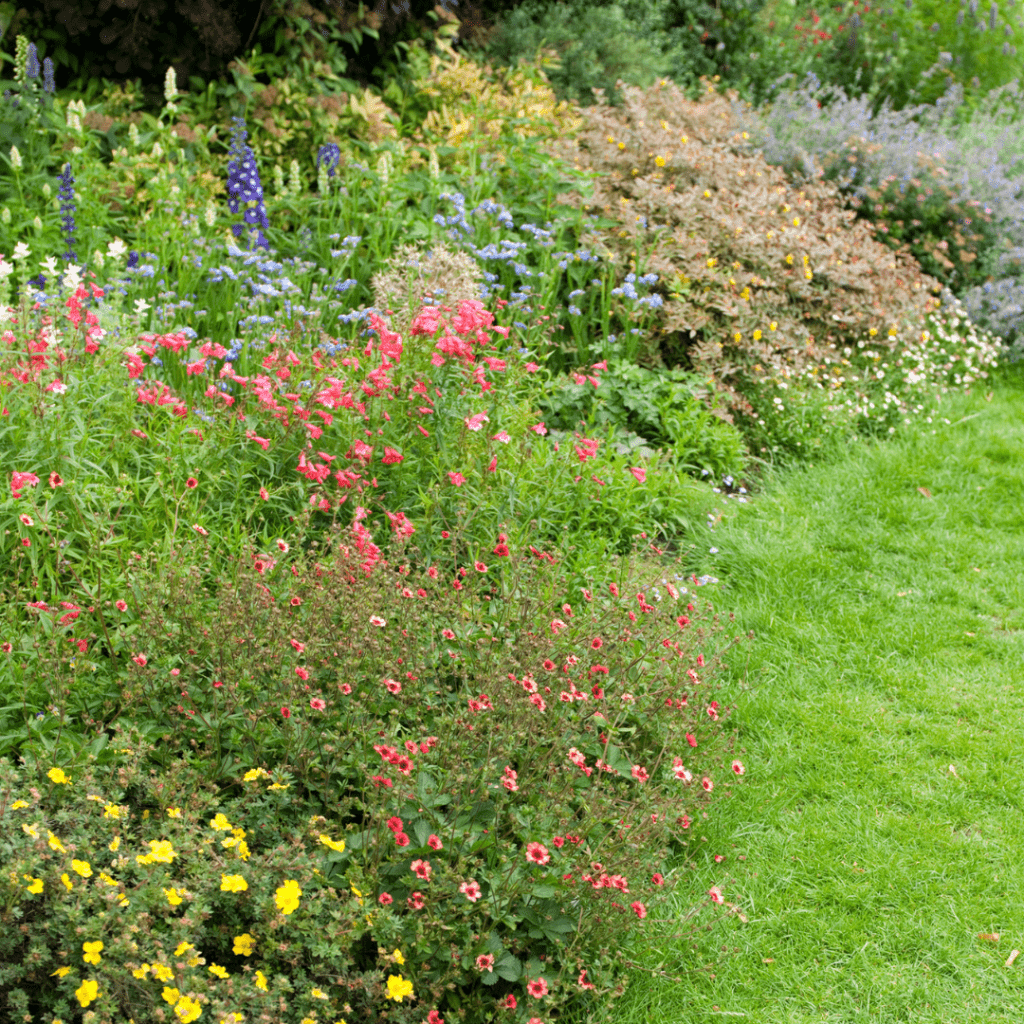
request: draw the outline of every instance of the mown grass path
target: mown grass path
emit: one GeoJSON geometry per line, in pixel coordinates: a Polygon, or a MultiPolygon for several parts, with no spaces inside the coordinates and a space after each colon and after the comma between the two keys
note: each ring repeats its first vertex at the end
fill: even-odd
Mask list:
{"type": "Polygon", "coordinates": [[[731,917],[694,939],[672,938],[673,922],[660,923],[634,951],[636,961],[686,979],[680,984],[636,973],[620,1021],[910,1022],[914,1024],[1024,1021],[1024,376],[1016,373],[995,384],[990,402],[982,389],[944,406],[937,431],[852,449],[839,462],[772,480],[751,505],[734,507],[714,533],[707,569],[724,581],[718,604],[757,636],[731,666],[738,693],[732,718],[749,772],[730,800],[722,800],[697,836],[699,866],[679,879],[679,915],[714,883],[748,915],[748,924],[731,917]],[[1023,950],[1015,965],[1004,966],[1013,949],[1023,950]]]}

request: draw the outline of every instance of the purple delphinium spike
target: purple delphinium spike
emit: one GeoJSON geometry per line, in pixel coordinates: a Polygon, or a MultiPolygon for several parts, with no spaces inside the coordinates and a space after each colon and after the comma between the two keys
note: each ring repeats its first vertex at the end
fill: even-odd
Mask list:
{"type": "Polygon", "coordinates": [[[252,202],[256,203],[255,207],[245,209],[243,217],[245,223],[232,226],[233,234],[241,240],[255,227],[257,233],[256,246],[269,249],[269,243],[262,231],[269,228],[263,190],[254,153],[245,141],[248,135],[243,117],[233,117],[233,124],[231,154],[234,158],[228,163],[228,179],[229,207],[232,213],[238,213],[242,204],[252,202]]]}
{"type": "Polygon", "coordinates": [[[61,184],[58,194],[61,204],[62,223],[67,246],[67,250],[62,258],[70,262],[77,262],[77,255],[74,250],[75,241],[74,234],[76,229],[75,224],[74,213],[77,207],[74,201],[74,179],[72,175],[70,163],[65,163],[61,178],[61,184]]]}
{"type": "Polygon", "coordinates": [[[322,164],[326,165],[328,177],[333,177],[336,169],[340,162],[340,147],[334,143],[328,143],[319,148],[316,161],[318,170],[322,164]]]}
{"type": "Polygon", "coordinates": [[[26,76],[29,78],[37,78],[40,72],[40,63],[38,57],[37,47],[34,43],[30,43],[26,60],[26,76]]]}
{"type": "Polygon", "coordinates": [[[49,57],[43,60],[44,88],[45,92],[52,95],[55,91],[54,66],[53,60],[49,57]]]}

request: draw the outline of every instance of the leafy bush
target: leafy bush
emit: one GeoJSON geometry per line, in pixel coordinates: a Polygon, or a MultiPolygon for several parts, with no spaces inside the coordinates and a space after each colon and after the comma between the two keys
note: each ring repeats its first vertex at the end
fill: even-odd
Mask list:
{"type": "Polygon", "coordinates": [[[669,853],[685,851],[689,826],[742,764],[728,761],[720,734],[726,709],[712,698],[724,630],[708,606],[667,581],[645,580],[611,562],[597,578],[573,579],[551,558],[494,551],[487,560],[466,561],[458,536],[430,569],[410,567],[400,549],[367,571],[367,532],[358,520],[319,551],[294,548],[238,560],[229,576],[214,568],[206,539],[183,541],[172,562],[154,553],[129,570],[121,590],[127,612],[102,599],[120,670],[107,685],[121,723],[105,728],[115,709],[106,705],[94,739],[76,747],[67,700],[95,687],[80,653],[71,658],[54,621],[51,713],[29,723],[22,770],[0,762],[3,817],[4,903],[24,927],[3,931],[0,995],[10,1012],[72,1016],[80,1005],[102,1015],[157,1019],[168,1002],[180,1019],[272,1011],[280,1021],[362,1014],[376,1020],[421,1021],[427,1011],[481,1024],[518,1005],[533,1014],[584,1001],[605,1019],[625,967],[618,945],[684,876],[668,870],[669,853]]]}
{"type": "Polygon", "coordinates": [[[1020,178],[1024,154],[1015,121],[1021,106],[1016,84],[997,91],[964,123],[962,88],[953,85],[935,107],[921,105],[894,112],[886,105],[874,116],[867,98],[835,97],[827,108],[818,103],[829,89],[808,78],[799,88],[785,93],[767,110],[755,112],[736,103],[733,110],[750,135],[750,145],[800,179],[834,181],[858,217],[871,222],[891,247],[909,251],[925,269],[962,298],[978,324],[1011,344],[1019,335],[1022,321],[1016,306],[1024,248],[1024,199],[1020,178]]]}

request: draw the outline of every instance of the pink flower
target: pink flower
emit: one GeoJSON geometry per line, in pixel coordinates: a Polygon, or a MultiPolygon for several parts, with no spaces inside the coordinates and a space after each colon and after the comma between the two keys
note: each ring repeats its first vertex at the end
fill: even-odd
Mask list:
{"type": "Polygon", "coordinates": [[[473,881],[465,882],[460,885],[459,890],[470,902],[475,902],[481,898],[482,893],[479,885],[474,879],[473,881]]]}
{"type": "Polygon", "coordinates": [[[20,489],[26,486],[30,486],[35,487],[39,482],[39,478],[34,474],[30,472],[16,472],[12,472],[11,485],[11,489],[13,497],[18,498],[22,496],[20,489]]]}
{"type": "Polygon", "coordinates": [[[147,663],[147,657],[143,654],[137,654],[132,657],[133,662],[134,662],[141,667],[144,667],[147,663]]]}
{"type": "Polygon", "coordinates": [[[724,903],[724,896],[721,889],[716,886],[709,889],[708,894],[714,903],[720,904],[724,903]]]}
{"type": "Polygon", "coordinates": [[[395,449],[387,446],[385,446],[382,462],[386,465],[397,464],[403,462],[404,456],[395,449]]]}
{"type": "Polygon", "coordinates": [[[483,423],[488,421],[488,417],[486,413],[479,413],[466,418],[465,423],[469,431],[478,431],[482,429],[483,423]]]}
{"type": "Polygon", "coordinates": [[[445,628],[447,629],[442,630],[442,635],[444,639],[450,640],[454,640],[456,637],[455,633],[451,629],[445,628]]]}
{"type": "Polygon", "coordinates": [[[386,823],[386,826],[392,831],[396,833],[403,831],[403,822],[401,818],[393,815],[386,823]]]}
{"type": "Polygon", "coordinates": [[[261,499],[265,501],[269,499],[269,493],[265,487],[261,487],[259,493],[261,499]]]}
{"type": "Polygon", "coordinates": [[[739,760],[733,761],[731,766],[734,773],[738,775],[742,775],[745,774],[745,767],[739,760]]]}
{"type": "Polygon", "coordinates": [[[646,480],[646,470],[642,468],[628,467],[629,470],[639,483],[643,484],[646,480]]]}
{"type": "Polygon", "coordinates": [[[533,362],[527,362],[524,366],[525,371],[529,373],[534,373],[541,369],[539,365],[533,362]]]}
{"type": "Polygon", "coordinates": [[[686,738],[688,743],[691,747],[696,748],[697,746],[697,740],[693,734],[687,733],[686,738]]]}
{"type": "Polygon", "coordinates": [[[500,1007],[510,1009],[515,1009],[517,1006],[517,1000],[513,994],[509,993],[502,1002],[498,1002],[500,1007]]]}
{"type": "Polygon", "coordinates": [[[548,986],[546,981],[541,978],[527,982],[527,990],[530,996],[539,999],[545,997],[548,993],[548,986]]]}
{"type": "Polygon", "coordinates": [[[550,854],[544,845],[538,842],[528,843],[526,850],[526,858],[527,860],[540,865],[544,865],[548,863],[550,859],[550,854]]]}
{"type": "Polygon", "coordinates": [[[301,642],[291,638],[290,643],[296,651],[300,653],[304,652],[305,648],[305,644],[301,642]]]}
{"type": "Polygon", "coordinates": [[[609,591],[612,596],[616,598],[620,597],[620,592],[618,586],[614,582],[609,585],[609,591]]]}
{"type": "Polygon", "coordinates": [[[639,919],[643,920],[647,915],[647,910],[644,904],[639,901],[635,901],[629,905],[634,911],[639,919]]]}
{"type": "Polygon", "coordinates": [[[22,513],[19,517],[21,523],[27,527],[30,527],[34,525],[34,521],[31,516],[22,513]]]}
{"type": "Polygon", "coordinates": [[[537,424],[528,428],[530,430],[542,436],[548,432],[544,422],[541,422],[537,424]]]}
{"type": "Polygon", "coordinates": [[[550,624],[551,631],[556,635],[567,628],[566,623],[559,619],[553,619],[550,624]]]}
{"type": "Polygon", "coordinates": [[[411,864],[411,869],[416,876],[422,880],[429,881],[432,872],[432,868],[429,862],[421,859],[416,859],[411,864]]]}
{"type": "Polygon", "coordinates": [[[393,903],[393,898],[390,894],[386,892],[382,892],[378,898],[379,903],[383,906],[387,906],[393,903]]]}
{"type": "Polygon", "coordinates": [[[376,615],[372,615],[369,620],[371,625],[373,625],[379,628],[383,628],[386,624],[386,620],[376,615]]]}
{"type": "Polygon", "coordinates": [[[649,778],[648,772],[641,765],[633,765],[631,772],[632,776],[640,782],[646,782],[649,778]]]}
{"type": "Polygon", "coordinates": [[[394,836],[396,846],[403,847],[409,845],[410,841],[408,835],[401,831],[394,833],[394,836]]]}
{"type": "Polygon", "coordinates": [[[656,873],[652,875],[652,883],[657,886],[661,887],[664,883],[664,877],[660,873],[656,873]]]}
{"type": "Polygon", "coordinates": [[[704,790],[708,792],[712,791],[714,787],[714,784],[710,778],[706,776],[702,778],[701,784],[704,790]]]}
{"type": "Polygon", "coordinates": [[[347,696],[352,693],[352,688],[350,684],[346,683],[345,684],[341,684],[340,689],[343,694],[347,696]]]}
{"type": "Polygon", "coordinates": [[[49,484],[52,489],[63,485],[64,482],[57,472],[51,472],[49,476],[49,484]]]}
{"type": "Polygon", "coordinates": [[[474,568],[479,572],[483,573],[487,571],[488,568],[486,564],[485,564],[480,561],[476,561],[474,564],[474,568]]]}
{"type": "Polygon", "coordinates": [[[281,707],[281,714],[284,719],[288,719],[292,716],[290,710],[286,707],[281,707]]]}
{"type": "Polygon", "coordinates": [[[310,708],[317,711],[323,711],[326,707],[325,701],[320,698],[312,698],[309,702],[310,708]]]}
{"type": "Polygon", "coordinates": [[[493,972],[493,967],[495,958],[493,954],[481,954],[476,959],[476,966],[479,971],[484,972],[493,972]]]}
{"type": "Polygon", "coordinates": [[[511,440],[511,436],[505,430],[501,430],[495,435],[493,435],[491,439],[507,445],[511,440]]]}
{"type": "Polygon", "coordinates": [[[415,891],[407,898],[407,904],[411,910],[419,910],[423,908],[425,904],[425,900],[421,892],[415,891]]]}
{"type": "Polygon", "coordinates": [[[308,680],[309,676],[308,670],[300,666],[296,666],[295,673],[298,677],[304,681],[308,680]]]}
{"type": "Polygon", "coordinates": [[[556,667],[554,662],[549,659],[545,659],[541,666],[547,671],[554,671],[556,667]]]}
{"type": "Polygon", "coordinates": [[[388,678],[386,678],[383,682],[387,690],[391,693],[395,695],[401,692],[402,686],[398,681],[388,678]]]}
{"type": "Polygon", "coordinates": [[[428,837],[427,844],[428,846],[435,851],[443,849],[443,843],[437,835],[432,834],[428,837]]]}
{"type": "Polygon", "coordinates": [[[119,600],[115,602],[115,606],[119,611],[123,612],[127,611],[128,606],[124,600],[119,600]]]}
{"type": "Polygon", "coordinates": [[[578,978],[578,984],[583,990],[592,989],[596,989],[595,985],[587,980],[587,970],[582,970],[578,978]]]}
{"type": "Polygon", "coordinates": [[[186,481],[186,487],[190,489],[195,489],[198,485],[197,479],[193,477],[189,477],[186,481]]]}
{"type": "Polygon", "coordinates": [[[465,481],[465,477],[460,473],[456,471],[449,471],[448,475],[452,484],[457,487],[462,486],[465,481]]]}

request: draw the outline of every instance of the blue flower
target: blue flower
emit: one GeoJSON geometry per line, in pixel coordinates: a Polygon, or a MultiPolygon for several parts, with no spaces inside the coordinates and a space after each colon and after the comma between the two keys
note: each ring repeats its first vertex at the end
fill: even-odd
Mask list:
{"type": "Polygon", "coordinates": [[[74,250],[75,241],[74,237],[75,229],[74,213],[77,207],[74,201],[74,180],[72,176],[70,163],[66,163],[61,178],[61,186],[58,191],[58,195],[61,201],[61,209],[62,221],[67,248],[66,252],[62,258],[70,262],[77,262],[77,256],[74,250]]]}
{"type": "Polygon", "coordinates": [[[318,170],[323,163],[327,168],[328,177],[333,177],[336,169],[340,162],[340,147],[334,143],[329,143],[320,147],[318,151],[316,161],[318,170]]]}
{"type": "Polygon", "coordinates": [[[54,66],[52,59],[48,57],[43,60],[44,82],[44,90],[49,94],[55,93],[54,66]]]}
{"type": "Polygon", "coordinates": [[[269,243],[262,231],[269,228],[263,190],[254,153],[244,142],[248,135],[243,118],[233,117],[233,124],[231,154],[234,158],[228,163],[228,179],[229,207],[232,213],[238,213],[242,204],[254,202],[257,206],[245,209],[243,216],[244,224],[232,224],[232,232],[239,239],[255,228],[256,236],[255,246],[269,248],[269,243]]]}
{"type": "Polygon", "coordinates": [[[40,72],[40,65],[38,57],[37,47],[34,43],[30,43],[26,60],[26,76],[29,78],[37,78],[40,72]]]}
{"type": "Polygon", "coordinates": [[[137,267],[139,263],[139,252],[134,250],[130,250],[126,266],[126,269],[133,269],[137,267]]]}

